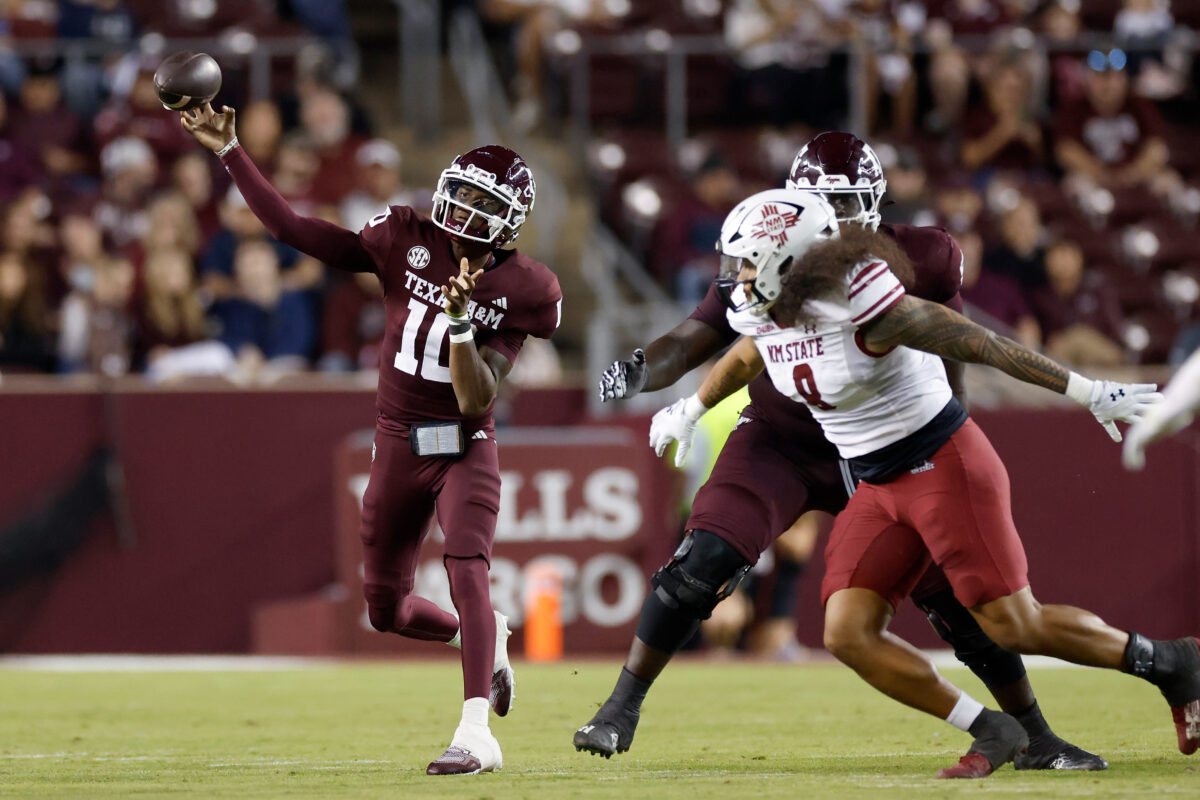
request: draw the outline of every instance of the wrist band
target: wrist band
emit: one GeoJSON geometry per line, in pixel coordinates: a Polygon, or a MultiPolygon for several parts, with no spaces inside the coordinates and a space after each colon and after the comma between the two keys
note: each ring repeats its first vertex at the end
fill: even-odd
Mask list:
{"type": "Polygon", "coordinates": [[[1064,394],[1082,405],[1086,406],[1090,405],[1091,399],[1091,395],[1094,382],[1077,373],[1072,371],[1069,375],[1068,382],[1064,394]]]}
{"type": "Polygon", "coordinates": [[[462,321],[454,322],[450,323],[448,330],[451,335],[459,335],[471,331],[472,327],[471,323],[464,320],[462,321]]]}
{"type": "Polygon", "coordinates": [[[705,414],[709,409],[700,399],[698,393],[690,396],[686,399],[684,407],[684,413],[688,418],[697,420],[705,414]]]}
{"type": "Polygon", "coordinates": [[[239,138],[235,135],[232,140],[216,152],[217,157],[223,157],[233,150],[235,148],[239,146],[239,138]]]}
{"type": "Polygon", "coordinates": [[[451,333],[448,340],[452,343],[463,343],[473,341],[473,331],[468,325],[468,329],[462,333],[451,333]]]}

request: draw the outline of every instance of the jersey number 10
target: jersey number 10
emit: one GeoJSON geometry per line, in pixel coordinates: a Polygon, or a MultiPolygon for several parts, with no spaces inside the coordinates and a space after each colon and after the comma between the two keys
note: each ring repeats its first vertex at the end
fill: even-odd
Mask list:
{"type": "Polygon", "coordinates": [[[400,349],[395,355],[394,368],[411,375],[420,374],[421,378],[444,383],[451,383],[450,368],[440,363],[440,355],[447,336],[449,321],[444,314],[435,313],[426,336],[424,352],[419,358],[416,352],[416,341],[418,332],[426,318],[429,307],[415,298],[409,297],[408,313],[402,333],[400,349]]]}

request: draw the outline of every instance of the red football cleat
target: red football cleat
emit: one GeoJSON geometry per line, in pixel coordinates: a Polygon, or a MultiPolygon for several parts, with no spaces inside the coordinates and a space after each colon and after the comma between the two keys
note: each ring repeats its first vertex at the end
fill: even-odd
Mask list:
{"type": "Polygon", "coordinates": [[[1194,700],[1181,707],[1172,707],[1172,716],[1175,724],[1180,752],[1186,755],[1194,753],[1200,746],[1200,700],[1194,700]]]}
{"type": "Polygon", "coordinates": [[[955,766],[938,770],[937,778],[942,779],[961,778],[974,779],[986,777],[994,771],[993,767],[986,757],[980,753],[967,753],[955,766]]]}

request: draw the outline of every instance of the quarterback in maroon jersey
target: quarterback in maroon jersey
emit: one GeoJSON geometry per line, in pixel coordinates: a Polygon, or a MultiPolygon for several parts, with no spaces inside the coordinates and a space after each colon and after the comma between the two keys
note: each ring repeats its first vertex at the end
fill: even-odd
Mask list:
{"type": "MultiPolygon", "coordinates": [[[[689,533],[672,560],[655,574],[625,666],[608,701],[574,736],[575,748],[607,756],[630,749],[644,697],[657,676],[722,598],[730,593],[762,552],[802,514],[814,508],[836,514],[844,508],[854,487],[847,469],[806,407],[778,393],[764,373],[749,384],[751,402],[722,449],[707,483],[697,492],[686,528],[689,533]]],[[[880,224],[879,208],[886,186],[880,161],[867,143],[848,133],[828,132],[816,136],[796,154],[787,187],[819,193],[835,207],[840,225],[857,224],[892,236],[915,265],[914,295],[961,310],[961,252],[951,235],[939,228],[880,224]]],[[[935,566],[921,580],[911,595],[941,637],[954,647],[956,656],[986,684],[1004,710],[1019,719],[1030,737],[1029,751],[1016,759],[1019,769],[1107,769],[1107,761],[1057,737],[1043,718],[1020,657],[997,646],[956,598],[942,573],[935,566]]],[[[715,284],[697,309],[671,332],[609,367],[600,382],[602,400],[616,399],[668,387],[738,338],[726,317],[726,307],[715,284]]],[[[956,397],[965,406],[961,362],[944,361],[956,397]]]]}
{"type": "Polygon", "coordinates": [[[502,764],[501,750],[488,725],[488,704],[500,715],[507,714],[513,698],[513,674],[506,654],[506,619],[491,608],[488,571],[500,497],[500,482],[492,410],[498,383],[509,373],[527,335],[549,338],[560,320],[561,294],[557,279],[546,266],[503,246],[515,240],[534,203],[535,185],[530,169],[515,152],[493,144],[455,158],[437,183],[431,220],[401,206],[389,206],[356,233],[324,221],[296,215],[237,143],[234,110],[225,106],[220,114],[210,106],[181,114],[182,126],[218,155],[251,208],[274,237],[340,270],[377,274],[384,290],[386,329],[381,352],[375,444],[369,482],[363,501],[364,590],[370,622],[377,630],[461,647],[465,698],[461,721],[445,753],[428,766],[429,775],[468,774],[498,769],[502,764]],[[444,561],[457,616],[413,594],[418,551],[435,512],[445,535],[444,561]]]}

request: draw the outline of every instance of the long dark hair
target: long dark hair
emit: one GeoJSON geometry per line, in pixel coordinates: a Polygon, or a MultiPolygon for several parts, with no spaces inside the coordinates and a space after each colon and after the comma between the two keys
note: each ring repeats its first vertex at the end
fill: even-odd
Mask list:
{"type": "Polygon", "coordinates": [[[778,324],[790,327],[813,321],[811,315],[805,307],[808,301],[830,293],[840,288],[848,272],[857,265],[869,260],[883,260],[908,291],[914,286],[915,278],[912,262],[891,236],[856,225],[844,226],[839,237],[822,242],[810,248],[798,262],[793,264],[783,277],[780,296],[771,311],[778,324]]]}

